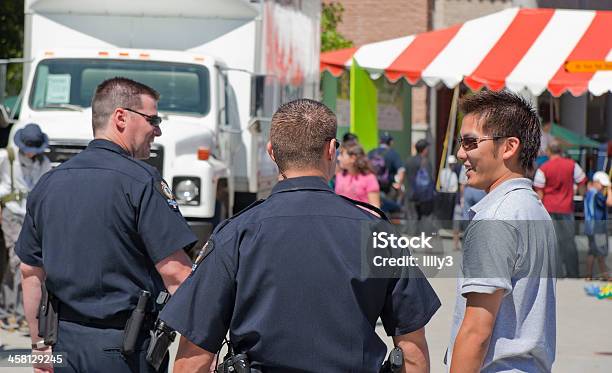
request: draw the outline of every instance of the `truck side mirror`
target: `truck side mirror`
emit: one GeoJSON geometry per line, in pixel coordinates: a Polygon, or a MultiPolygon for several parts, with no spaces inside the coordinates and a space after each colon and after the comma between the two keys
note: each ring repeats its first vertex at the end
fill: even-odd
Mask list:
{"type": "Polygon", "coordinates": [[[264,111],[264,91],[265,85],[266,75],[256,74],[251,76],[251,100],[250,115],[252,118],[255,117],[262,116],[264,111]]]}

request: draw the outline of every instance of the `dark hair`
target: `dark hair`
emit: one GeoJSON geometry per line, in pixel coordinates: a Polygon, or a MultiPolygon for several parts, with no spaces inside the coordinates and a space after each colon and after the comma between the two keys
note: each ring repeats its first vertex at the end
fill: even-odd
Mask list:
{"type": "Polygon", "coordinates": [[[115,77],[104,81],[98,85],[92,100],[92,124],[94,132],[105,127],[108,121],[110,116],[116,108],[125,107],[132,109],[137,110],[142,108],[142,102],[141,95],[145,95],[149,96],[155,100],[159,100],[159,93],[152,88],[143,84],[127,78],[119,77],[115,77]]]}
{"type": "Polygon", "coordinates": [[[524,171],[532,170],[534,162],[540,148],[541,134],[540,123],[536,111],[526,99],[519,95],[505,90],[499,92],[484,90],[462,100],[460,107],[465,116],[470,114],[478,116],[484,134],[490,136],[516,137],[520,140],[519,157],[519,162],[524,171]]]}
{"type": "Polygon", "coordinates": [[[429,143],[428,141],[424,139],[421,139],[417,141],[415,145],[415,148],[418,154],[421,154],[424,150],[428,148],[430,144],[429,143]]]}
{"type": "Polygon", "coordinates": [[[562,155],[563,153],[563,149],[559,143],[555,141],[549,144],[547,150],[552,154],[558,155],[562,155]]]}
{"type": "Polygon", "coordinates": [[[344,134],[342,138],[342,142],[343,144],[349,142],[358,142],[358,136],[353,133],[349,132],[348,132],[344,134]]]}
{"type": "Polygon", "coordinates": [[[298,99],[282,105],[272,117],[270,133],[270,139],[275,159],[281,173],[290,168],[296,168],[301,169],[314,167],[319,169],[323,150],[328,141],[335,138],[337,127],[336,116],[330,109],[320,102],[308,99],[298,99]]]}
{"type": "Polygon", "coordinates": [[[349,156],[356,156],[356,159],[354,165],[359,173],[365,175],[373,172],[370,162],[362,146],[356,142],[348,142],[347,144],[343,144],[342,149],[346,151],[349,156]]]}

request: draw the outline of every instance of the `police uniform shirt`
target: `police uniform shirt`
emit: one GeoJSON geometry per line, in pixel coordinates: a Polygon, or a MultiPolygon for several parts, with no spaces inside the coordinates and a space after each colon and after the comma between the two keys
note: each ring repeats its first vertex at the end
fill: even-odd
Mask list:
{"type": "Polygon", "coordinates": [[[193,244],[196,238],[181,214],[171,192],[155,168],[141,161],[133,159],[118,145],[110,141],[98,139],[92,141],[81,153],[44,175],[29,196],[25,220],[16,248],[16,253],[23,262],[31,266],[45,267],[48,289],[66,306],[86,317],[105,320],[123,311],[130,310],[136,304],[140,290],[148,290],[154,295],[164,289],[163,281],[155,268],[156,264],[176,251],[193,244]]]}
{"type": "Polygon", "coordinates": [[[386,347],[375,332],[376,320],[381,316],[387,334],[394,336],[402,335],[419,329],[425,325],[440,306],[438,298],[425,278],[383,279],[361,278],[360,230],[363,223],[378,220],[373,215],[338,196],[319,177],[302,177],[279,181],[266,201],[233,218],[224,226],[218,226],[207,245],[207,254],[165,307],[159,317],[192,342],[210,352],[217,352],[228,330],[236,352],[247,352],[251,363],[266,372],[313,371],[363,372],[378,371],[386,353],[386,347]]]}

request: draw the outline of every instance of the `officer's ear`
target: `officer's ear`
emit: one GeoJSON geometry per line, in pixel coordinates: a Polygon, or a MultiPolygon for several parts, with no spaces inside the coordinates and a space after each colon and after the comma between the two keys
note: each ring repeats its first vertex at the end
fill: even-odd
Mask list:
{"type": "Polygon", "coordinates": [[[274,155],[273,149],[270,140],[267,144],[266,149],[267,147],[267,152],[273,161],[276,162],[274,155]]]}
{"type": "Polygon", "coordinates": [[[116,108],[112,114],[111,115],[111,119],[112,125],[116,127],[120,132],[124,131],[127,125],[127,116],[129,115],[127,111],[121,108],[116,108]]]}
{"type": "Polygon", "coordinates": [[[325,152],[326,159],[329,160],[333,160],[335,155],[336,155],[336,143],[339,141],[336,139],[331,139],[329,142],[325,152]]]}

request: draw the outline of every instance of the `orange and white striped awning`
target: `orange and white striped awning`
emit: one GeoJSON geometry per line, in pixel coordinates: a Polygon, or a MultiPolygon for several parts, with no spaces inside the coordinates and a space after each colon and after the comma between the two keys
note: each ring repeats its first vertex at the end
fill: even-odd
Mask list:
{"type": "Polygon", "coordinates": [[[375,78],[383,73],[392,83],[403,77],[413,85],[421,81],[432,87],[442,83],[451,89],[462,81],[472,89],[479,89],[484,86],[494,90],[499,90],[505,87],[513,91],[527,89],[536,96],[548,89],[556,97],[567,91],[577,96],[589,91],[596,96],[612,90],[612,71],[608,68],[612,59],[612,11],[561,10],[557,9],[526,9],[512,8],[448,28],[365,45],[321,54],[321,71],[327,70],[337,77],[350,65],[353,58],[375,78]],[[565,69],[568,61],[573,68],[565,69]]]}

